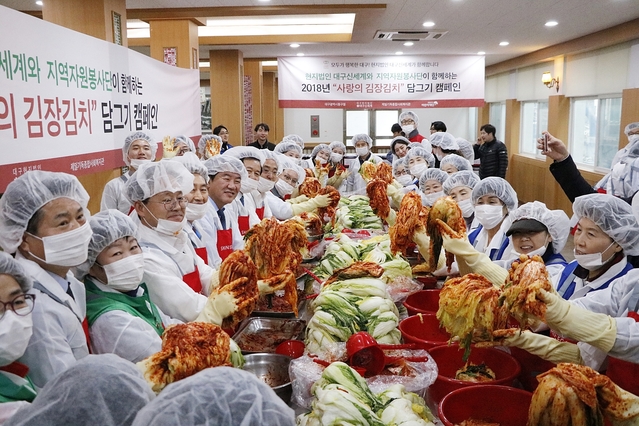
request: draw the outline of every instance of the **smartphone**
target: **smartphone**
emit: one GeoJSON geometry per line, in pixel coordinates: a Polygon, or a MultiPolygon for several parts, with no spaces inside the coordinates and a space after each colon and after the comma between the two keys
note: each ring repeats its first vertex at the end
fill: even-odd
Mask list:
{"type": "Polygon", "coordinates": [[[543,141],[543,151],[546,152],[548,151],[548,147],[549,137],[547,133],[545,133],[542,135],[543,141]]]}

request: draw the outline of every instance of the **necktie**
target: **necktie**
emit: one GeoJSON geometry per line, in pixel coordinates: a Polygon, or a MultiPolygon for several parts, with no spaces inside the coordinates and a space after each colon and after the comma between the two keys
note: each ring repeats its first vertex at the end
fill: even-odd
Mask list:
{"type": "Polygon", "coordinates": [[[202,238],[201,234],[200,233],[193,224],[192,227],[192,229],[196,236],[200,239],[202,238]]]}
{"type": "Polygon", "coordinates": [[[66,292],[74,301],[75,299],[73,293],[70,286],[70,283],[68,283],[68,286],[66,292]]]}
{"type": "Polygon", "coordinates": [[[243,206],[245,205],[244,202],[244,195],[241,195],[240,200],[240,201],[243,206]]]}
{"type": "Polygon", "coordinates": [[[224,208],[222,208],[217,211],[217,215],[218,214],[221,224],[223,230],[224,229],[226,228],[226,222],[224,212],[224,208]]]}

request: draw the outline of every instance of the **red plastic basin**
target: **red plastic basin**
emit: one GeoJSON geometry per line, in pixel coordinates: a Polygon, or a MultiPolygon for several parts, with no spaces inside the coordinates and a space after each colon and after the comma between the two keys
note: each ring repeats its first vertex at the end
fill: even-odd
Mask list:
{"type": "Polygon", "coordinates": [[[403,304],[406,308],[409,315],[415,315],[419,313],[426,314],[436,314],[439,307],[439,297],[441,290],[439,289],[428,289],[419,291],[407,297],[403,304]]]}
{"type": "Polygon", "coordinates": [[[429,396],[437,404],[444,396],[457,389],[485,385],[501,385],[510,386],[520,373],[520,365],[510,354],[493,348],[478,348],[473,346],[468,361],[473,364],[484,364],[495,373],[496,379],[490,382],[478,383],[458,380],[454,379],[456,372],[466,364],[462,359],[464,351],[457,344],[434,347],[429,352],[438,367],[438,376],[435,382],[429,389],[429,396]]]}
{"type": "Polygon", "coordinates": [[[401,321],[398,327],[405,343],[415,343],[425,350],[429,350],[433,347],[448,343],[450,336],[443,328],[440,328],[439,322],[434,314],[419,314],[407,318],[401,321]]]}
{"type": "Polygon", "coordinates": [[[497,423],[501,426],[526,426],[532,397],[532,393],[526,391],[505,386],[483,385],[484,384],[457,389],[445,396],[441,401],[438,408],[439,418],[445,426],[453,426],[471,418],[491,423],[497,423]]]}
{"type": "Polygon", "coordinates": [[[414,279],[419,282],[423,284],[423,289],[435,289],[437,285],[437,278],[432,276],[416,276],[414,279]]]}

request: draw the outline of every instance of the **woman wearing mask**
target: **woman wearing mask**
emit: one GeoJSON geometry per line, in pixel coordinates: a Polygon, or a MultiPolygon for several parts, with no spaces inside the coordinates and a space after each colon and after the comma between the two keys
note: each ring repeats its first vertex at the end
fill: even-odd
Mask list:
{"type": "Polygon", "coordinates": [[[461,210],[466,223],[467,233],[470,233],[479,226],[479,222],[475,219],[474,208],[471,198],[472,191],[480,180],[478,176],[473,171],[463,171],[452,174],[444,183],[443,186],[444,193],[456,201],[461,210]]]}
{"type": "MultiPolygon", "coordinates": [[[[324,167],[330,161],[330,157],[332,152],[328,144],[318,144],[312,151],[310,159],[306,161],[307,164],[305,168],[309,168],[312,170],[317,170],[318,167],[324,167]]],[[[316,178],[318,173],[316,172],[316,178]]]]}
{"type": "Polygon", "coordinates": [[[256,215],[260,221],[265,218],[269,218],[273,216],[272,212],[266,202],[266,196],[274,187],[281,172],[281,159],[282,155],[268,150],[260,151],[265,158],[258,184],[257,190],[251,193],[256,215]]]}
{"type": "Polygon", "coordinates": [[[448,154],[441,160],[439,168],[450,175],[457,172],[462,171],[472,171],[472,165],[465,158],[460,156],[456,154],[448,154]]]}
{"type": "Polygon", "coordinates": [[[301,165],[301,158],[303,154],[302,148],[298,144],[293,141],[284,140],[275,146],[274,152],[282,154],[293,159],[293,160],[296,165],[301,165]]]}
{"type": "Polygon", "coordinates": [[[431,167],[433,167],[435,162],[432,154],[426,149],[420,146],[412,148],[409,150],[404,159],[411,175],[414,180],[414,184],[418,184],[420,178],[424,171],[431,167]]]}
{"type": "Polygon", "coordinates": [[[427,206],[432,206],[437,199],[445,196],[443,189],[443,184],[448,178],[448,174],[439,169],[426,169],[422,174],[419,180],[419,187],[422,193],[422,203],[427,206]]]}
{"type": "Polygon", "coordinates": [[[367,183],[359,172],[361,167],[364,162],[369,161],[375,164],[379,164],[383,161],[379,156],[372,154],[371,150],[372,144],[372,139],[366,134],[358,134],[352,137],[351,142],[355,148],[357,157],[349,162],[349,174],[346,180],[345,186],[345,191],[344,195],[364,195],[366,192],[366,187],[367,183]]]}
{"type": "Polygon", "coordinates": [[[344,158],[346,154],[346,147],[341,141],[333,141],[329,146],[330,151],[331,149],[327,186],[331,186],[338,190],[341,188],[344,181],[348,174],[348,165],[345,163],[344,158]]]}
{"type": "Polygon", "coordinates": [[[16,361],[24,354],[31,336],[33,324],[32,315],[35,300],[35,296],[29,293],[32,287],[32,281],[20,264],[9,255],[0,251],[0,317],[0,424],[10,417],[19,409],[25,406],[35,398],[36,392],[35,388],[28,376],[28,367],[16,361]]]}

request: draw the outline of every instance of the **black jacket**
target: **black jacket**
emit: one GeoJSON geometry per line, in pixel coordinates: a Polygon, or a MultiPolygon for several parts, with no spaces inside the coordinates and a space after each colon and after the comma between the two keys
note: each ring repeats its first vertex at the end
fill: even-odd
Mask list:
{"type": "Polygon", "coordinates": [[[267,140],[265,144],[263,145],[259,145],[261,144],[257,141],[254,142],[248,145],[249,146],[254,147],[258,149],[267,149],[271,151],[274,151],[276,145],[272,143],[267,140]]]}
{"type": "Polygon", "coordinates": [[[573,158],[569,155],[567,158],[559,162],[553,162],[549,168],[551,173],[566,195],[572,204],[576,197],[597,192],[592,187],[583,177],[574,162],[573,158]]]}
{"type": "Polygon", "coordinates": [[[508,165],[508,158],[507,149],[504,143],[495,139],[493,141],[485,143],[481,145],[474,145],[475,158],[480,159],[479,175],[480,179],[491,176],[505,178],[508,165]]]}

